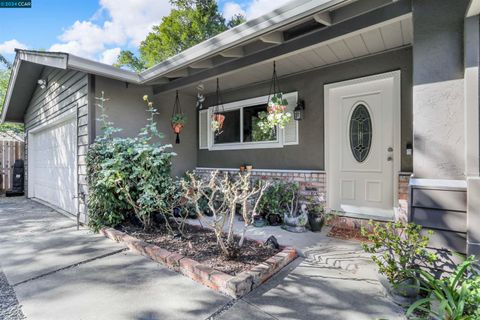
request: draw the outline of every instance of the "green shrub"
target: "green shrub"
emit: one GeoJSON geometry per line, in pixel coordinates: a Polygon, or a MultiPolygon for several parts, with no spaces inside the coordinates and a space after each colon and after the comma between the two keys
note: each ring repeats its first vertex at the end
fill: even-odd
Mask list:
{"type": "Polygon", "coordinates": [[[258,211],[263,215],[268,218],[269,215],[279,215],[283,218],[284,213],[288,211],[288,207],[292,200],[296,195],[298,191],[299,187],[297,183],[287,182],[276,182],[269,186],[265,192],[260,202],[258,211]]]}
{"type": "Polygon", "coordinates": [[[413,270],[414,274],[418,274],[422,284],[421,289],[424,293],[425,297],[413,303],[407,311],[407,316],[411,316],[415,313],[421,314],[423,319],[444,319],[453,320],[480,319],[480,293],[479,289],[480,281],[480,277],[478,273],[474,268],[475,259],[471,257],[457,267],[455,271],[447,277],[442,279],[438,279],[425,270],[413,270]]]}
{"type": "Polygon", "coordinates": [[[103,225],[114,226],[122,223],[132,212],[146,229],[150,228],[154,212],[166,215],[172,214],[173,200],[180,198],[176,195],[178,191],[171,176],[171,160],[175,154],[168,151],[171,145],[163,145],[158,141],[164,136],[157,130],[154,118],[156,111],[146,95],[144,99],[148,104],[148,111],[150,115],[148,123],[135,138],[115,138],[114,133],[118,131],[111,123],[107,122],[103,104],[107,101],[102,94],[99,106],[102,111],[101,120],[104,134],[91,147],[87,156],[89,195],[88,206],[89,204],[90,225],[97,230],[103,225]]]}
{"type": "MultiPolygon", "coordinates": [[[[105,141],[93,143],[89,149],[87,156],[87,181],[89,188],[88,204],[89,222],[90,227],[96,231],[105,226],[115,227],[123,222],[128,216],[131,209],[129,205],[123,200],[122,194],[118,192],[115,185],[108,185],[100,180],[103,178],[102,168],[102,164],[109,159],[113,158],[114,151],[111,144],[105,141]]],[[[116,143],[114,150],[122,146],[118,143],[116,143]]]]}
{"type": "Polygon", "coordinates": [[[429,241],[429,237],[420,235],[421,226],[412,223],[406,224],[399,222],[382,224],[382,223],[370,221],[371,230],[362,229],[362,235],[366,236],[371,243],[362,243],[363,249],[368,253],[373,253],[372,258],[379,268],[379,272],[387,277],[390,283],[395,285],[410,277],[410,270],[419,268],[418,263],[428,266],[432,263],[437,260],[437,256],[426,249],[429,241]]]}

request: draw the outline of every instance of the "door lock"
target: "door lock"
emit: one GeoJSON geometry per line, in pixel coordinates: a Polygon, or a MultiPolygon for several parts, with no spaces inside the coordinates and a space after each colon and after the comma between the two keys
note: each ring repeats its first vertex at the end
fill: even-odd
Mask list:
{"type": "Polygon", "coordinates": [[[387,150],[389,152],[393,152],[393,148],[392,147],[388,147],[387,150]]]}

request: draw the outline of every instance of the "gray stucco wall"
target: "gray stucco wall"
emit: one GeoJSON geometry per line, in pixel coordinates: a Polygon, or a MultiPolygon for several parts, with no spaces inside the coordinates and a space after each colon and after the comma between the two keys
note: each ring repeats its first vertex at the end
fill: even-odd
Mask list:
{"type": "Polygon", "coordinates": [[[165,94],[154,96],[154,100],[155,105],[160,112],[158,124],[158,128],[165,136],[163,142],[172,144],[173,150],[177,155],[173,160],[172,175],[181,176],[187,171],[195,169],[197,161],[198,135],[196,113],[196,97],[179,93],[180,104],[183,112],[187,118],[186,124],[180,135],[180,144],[175,144],[176,135],[174,134],[170,124],[170,118],[172,114],[175,100],[175,92],[165,94]]]}
{"type": "MultiPolygon", "coordinates": [[[[401,69],[402,75],[401,83],[402,89],[401,97],[402,103],[401,117],[402,123],[402,171],[412,171],[412,157],[406,155],[406,144],[412,142],[412,97],[411,92],[412,80],[412,69],[411,48],[405,48],[399,50],[328,67],[279,80],[283,92],[298,91],[300,99],[304,99],[306,106],[305,119],[299,122],[299,145],[286,146],[279,149],[264,149],[229,151],[220,151],[198,150],[198,167],[232,167],[236,168],[245,163],[251,163],[255,168],[272,169],[301,169],[324,170],[324,88],[325,84],[401,69]]],[[[225,103],[260,96],[267,95],[269,90],[269,83],[262,84],[222,93],[225,103]]],[[[205,106],[209,106],[215,103],[213,96],[208,96],[205,106]]]]}
{"type": "MultiPolygon", "coordinates": [[[[109,100],[105,104],[105,111],[108,116],[109,121],[113,122],[115,126],[122,129],[118,136],[127,137],[132,137],[137,135],[139,131],[147,122],[148,115],[146,111],[147,107],[143,99],[144,95],[152,96],[152,91],[151,87],[134,85],[130,84],[127,86],[125,82],[119,81],[98,76],[95,76],[95,97],[100,97],[103,91],[105,95],[109,100]]],[[[97,135],[101,134],[101,126],[98,121],[98,116],[100,113],[100,108],[96,106],[95,111],[97,119],[95,129],[97,135]]]]}
{"type": "MultiPolygon", "coordinates": [[[[128,88],[124,82],[96,76],[95,79],[95,96],[100,97],[102,91],[109,100],[106,104],[106,113],[115,126],[122,129],[118,136],[129,137],[135,137],[147,122],[148,115],[146,103],[142,100],[144,95],[148,95],[150,99],[159,113],[157,117],[158,130],[166,135],[162,142],[163,144],[172,144],[172,150],[178,154],[173,161],[172,175],[181,175],[187,170],[191,170],[195,168],[197,156],[197,125],[195,103],[195,97],[184,95],[180,93],[180,101],[183,111],[187,117],[187,124],[180,135],[181,143],[177,145],[175,143],[175,137],[170,126],[170,119],[172,112],[175,97],[175,93],[153,96],[151,87],[147,86],[140,86],[129,84],[128,88]]],[[[101,134],[101,127],[97,120],[95,130],[97,135],[101,134]]],[[[97,105],[95,112],[98,118],[100,111],[97,105]]]]}
{"type": "MultiPolygon", "coordinates": [[[[27,191],[28,177],[28,132],[33,129],[49,120],[53,120],[73,108],[77,108],[77,156],[78,170],[77,174],[78,192],[86,192],[86,168],[85,157],[88,144],[88,77],[85,73],[74,71],[56,69],[45,67],[41,75],[41,79],[48,79],[48,85],[46,89],[42,89],[38,86],[34,92],[25,113],[25,130],[27,134],[25,141],[25,155],[26,189],[27,191]]],[[[86,206],[82,199],[78,199],[79,211],[81,214],[81,221],[86,221],[86,206]]]]}
{"type": "Polygon", "coordinates": [[[464,111],[464,62],[463,45],[464,17],[468,0],[423,0],[413,2],[414,43],[413,48],[413,83],[414,143],[414,173],[417,178],[429,178],[464,179],[465,166],[464,111]]]}

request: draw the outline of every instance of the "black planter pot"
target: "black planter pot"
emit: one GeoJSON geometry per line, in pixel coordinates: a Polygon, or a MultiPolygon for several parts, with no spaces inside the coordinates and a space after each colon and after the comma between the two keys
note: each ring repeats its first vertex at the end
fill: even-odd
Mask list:
{"type": "Polygon", "coordinates": [[[266,217],[269,225],[274,226],[279,226],[282,222],[282,220],[280,216],[276,214],[271,214],[266,217]]]}
{"type": "Polygon", "coordinates": [[[324,222],[324,218],[325,217],[314,214],[309,214],[308,218],[310,226],[311,231],[316,232],[320,232],[323,226],[324,222]]]}

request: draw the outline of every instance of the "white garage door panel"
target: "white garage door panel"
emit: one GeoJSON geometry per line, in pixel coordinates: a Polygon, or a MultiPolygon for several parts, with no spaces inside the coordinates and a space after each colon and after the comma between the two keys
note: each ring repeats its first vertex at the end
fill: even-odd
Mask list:
{"type": "Polygon", "coordinates": [[[29,143],[30,154],[29,161],[29,167],[31,171],[32,194],[29,196],[45,201],[75,215],[76,211],[75,203],[76,165],[76,145],[75,141],[76,133],[76,127],[74,119],[70,119],[66,121],[33,134],[29,143]]]}

